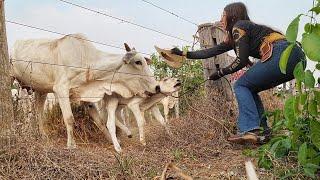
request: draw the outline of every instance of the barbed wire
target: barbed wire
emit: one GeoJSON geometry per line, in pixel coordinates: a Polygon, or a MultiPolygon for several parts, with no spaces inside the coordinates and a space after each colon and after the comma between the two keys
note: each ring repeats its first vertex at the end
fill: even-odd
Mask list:
{"type": "MultiPolygon", "coordinates": [[[[109,44],[102,42],[97,41],[88,39],[87,38],[83,38],[75,36],[72,36],[72,34],[67,34],[52,30],[50,30],[43,28],[35,26],[22,23],[10,20],[6,20],[6,22],[17,25],[25,27],[42,31],[47,32],[54,34],[62,35],[63,36],[67,36],[67,35],[74,38],[82,40],[93,43],[110,47],[120,49],[125,50],[125,48],[115,45],[109,44]]],[[[151,56],[153,54],[137,51],[142,54],[151,56]]]]}
{"type": "Polygon", "coordinates": [[[198,26],[198,24],[191,21],[181,16],[180,16],[177,14],[161,7],[149,1],[145,0],[140,0],[155,7],[174,16],[183,20],[187,22],[196,26],[198,26]]]}
{"type": "Polygon", "coordinates": [[[135,75],[140,76],[153,77],[157,77],[155,76],[141,74],[137,74],[133,73],[123,72],[112,70],[107,70],[95,68],[85,67],[77,66],[67,65],[61,64],[51,63],[36,61],[26,60],[11,58],[11,61],[14,62],[24,62],[34,64],[38,64],[47,65],[63,67],[73,68],[80,69],[100,71],[107,72],[115,72],[117,74],[122,74],[135,75]]]}
{"type": "Polygon", "coordinates": [[[71,2],[64,0],[56,0],[73,6],[74,6],[88,11],[102,15],[110,18],[115,19],[124,23],[130,24],[147,30],[155,32],[159,34],[160,34],[176,39],[189,43],[192,43],[192,41],[186,40],[180,37],[176,36],[166,33],[160,31],[149,27],[132,22],[115,16],[102,12],[96,10],[71,2]]]}

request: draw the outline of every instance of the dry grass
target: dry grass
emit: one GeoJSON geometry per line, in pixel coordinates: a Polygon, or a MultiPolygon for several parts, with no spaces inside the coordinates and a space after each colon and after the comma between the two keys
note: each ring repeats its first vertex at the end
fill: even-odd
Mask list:
{"type": "MultiPolygon", "coordinates": [[[[156,122],[148,122],[146,129],[147,147],[142,146],[139,142],[136,129],[134,132],[134,138],[130,139],[120,134],[121,144],[124,151],[121,155],[115,153],[112,145],[108,142],[91,121],[83,107],[74,108],[76,118],[75,133],[77,140],[78,148],[74,150],[66,150],[66,132],[58,108],[48,114],[50,123],[49,129],[51,134],[49,141],[40,140],[26,136],[20,136],[14,145],[4,147],[0,152],[0,179],[152,179],[161,176],[164,169],[168,163],[172,162],[182,171],[195,179],[245,179],[244,162],[246,158],[242,154],[243,146],[232,145],[225,141],[229,131],[235,133],[236,108],[233,103],[223,102],[218,96],[212,95],[207,97],[193,98],[187,112],[181,119],[170,119],[171,137],[166,133],[165,129],[156,122]]],[[[179,179],[175,171],[169,169],[166,174],[166,178],[179,179]]]]}

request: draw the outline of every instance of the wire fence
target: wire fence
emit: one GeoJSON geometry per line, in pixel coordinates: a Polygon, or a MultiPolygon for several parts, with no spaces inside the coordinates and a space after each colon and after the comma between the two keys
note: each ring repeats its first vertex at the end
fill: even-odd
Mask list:
{"type": "Polygon", "coordinates": [[[198,24],[193,22],[192,21],[185,18],[173,12],[159,6],[154,3],[151,2],[146,0],[140,0],[155,7],[161,10],[174,16],[180,19],[193,25],[198,26],[198,24]]]}
{"type": "MultiPolygon", "coordinates": [[[[71,2],[64,0],[57,0],[59,1],[85,10],[105,16],[129,24],[148,30],[176,39],[189,43],[193,43],[192,48],[195,43],[195,38],[193,42],[184,39],[173,35],[156,30],[149,27],[138,24],[118,17],[84,6],[71,2]]],[[[107,70],[95,68],[75,66],[63,64],[50,63],[43,61],[39,61],[20,59],[10,59],[11,63],[16,62],[24,62],[29,64],[25,68],[25,74],[29,65],[32,70],[32,64],[37,64],[54,66],[61,67],[74,68],[87,70],[98,71],[110,72],[114,73],[113,76],[118,73],[123,74],[140,76],[157,77],[149,75],[141,74],[137,74],[133,73],[123,72],[112,70],[107,70]]],[[[119,49],[125,50],[125,48],[115,45],[102,42],[74,36],[71,34],[62,33],[54,30],[51,30],[40,27],[27,24],[15,21],[10,20],[6,20],[7,23],[9,23],[29,28],[38,30],[55,34],[64,36],[68,36],[82,40],[101,45],[119,49]]],[[[162,10],[185,21],[197,26],[197,24],[187,19],[161,7],[149,1],[143,0],[142,1],[162,10]]],[[[145,55],[151,55],[153,54],[142,52],[138,52],[145,55]]],[[[99,97],[84,97],[87,98],[101,98],[99,97]]],[[[61,98],[70,98],[68,97],[58,97],[61,98]]],[[[82,98],[80,97],[73,97],[76,98],[82,98]]]]}
{"type": "Polygon", "coordinates": [[[24,62],[32,64],[38,64],[54,66],[64,67],[80,69],[89,70],[100,71],[114,73],[132,75],[140,76],[153,77],[157,77],[152,75],[138,74],[134,73],[122,72],[114,70],[107,70],[95,68],[87,67],[75,66],[62,64],[50,63],[37,61],[25,60],[11,58],[11,62],[24,62]]]}
{"type": "Polygon", "coordinates": [[[155,29],[142,25],[126,20],[109,14],[95,10],[91,8],[71,2],[64,0],[56,0],[73,6],[74,6],[91,12],[108,17],[114,19],[115,19],[124,23],[130,24],[137,27],[151,31],[165,36],[180,40],[188,43],[192,43],[193,42],[185,39],[171,34],[165,33],[155,29]]]}
{"type": "MultiPolygon", "coordinates": [[[[93,43],[109,47],[125,50],[125,48],[115,45],[109,44],[102,42],[97,41],[88,39],[86,38],[82,38],[75,36],[74,36],[71,34],[62,33],[57,31],[51,30],[50,30],[36,26],[26,24],[14,21],[8,20],[6,20],[6,22],[17,25],[25,27],[42,31],[47,32],[54,34],[62,35],[63,36],[67,36],[67,35],[74,38],[82,40],[93,43]]],[[[138,52],[142,54],[151,56],[152,54],[144,52],[138,52]]]]}

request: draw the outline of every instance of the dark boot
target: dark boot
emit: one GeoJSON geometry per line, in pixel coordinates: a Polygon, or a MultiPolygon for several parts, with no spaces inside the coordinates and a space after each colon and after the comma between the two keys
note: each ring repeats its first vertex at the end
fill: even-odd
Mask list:
{"type": "Polygon", "coordinates": [[[262,132],[262,134],[258,137],[259,139],[259,144],[265,144],[270,141],[272,134],[272,132],[270,128],[266,129],[262,132]]]}
{"type": "Polygon", "coordinates": [[[257,144],[259,141],[259,136],[258,138],[259,130],[252,130],[254,131],[250,131],[243,134],[239,134],[230,136],[227,140],[233,143],[242,144],[250,143],[253,144],[257,144]]]}

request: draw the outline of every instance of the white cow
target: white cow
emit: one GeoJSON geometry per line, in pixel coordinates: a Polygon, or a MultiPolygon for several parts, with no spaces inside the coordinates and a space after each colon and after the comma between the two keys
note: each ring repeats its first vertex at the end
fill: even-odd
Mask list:
{"type": "MultiPolygon", "coordinates": [[[[74,119],[71,109],[69,95],[71,89],[83,86],[87,83],[94,81],[108,81],[110,86],[104,89],[104,93],[111,93],[115,91],[119,92],[128,96],[137,94],[145,91],[156,92],[157,82],[149,77],[150,71],[143,56],[134,51],[127,52],[126,54],[112,54],[101,51],[97,49],[81,34],[71,34],[58,39],[47,39],[25,40],[20,40],[15,43],[11,56],[13,63],[14,76],[25,85],[29,85],[40,95],[36,96],[36,105],[38,110],[43,109],[45,98],[39,98],[48,93],[53,92],[58,100],[62,112],[68,135],[67,144],[67,148],[75,148],[76,146],[73,133],[74,119]],[[130,84],[130,91],[122,92],[113,85],[113,82],[118,83],[120,87],[126,87],[130,84]],[[123,66],[122,65],[126,65],[125,72],[120,73],[114,73],[123,66]],[[30,61],[30,63],[21,61],[30,61]],[[143,74],[141,75],[132,75],[134,74],[143,74]],[[25,74],[27,72],[31,73],[25,74]],[[125,85],[120,84],[125,83],[125,85]]],[[[90,94],[90,97],[103,97],[103,94],[90,94]]],[[[110,136],[106,133],[106,137],[110,136]]]]}
{"type": "MultiPolygon", "coordinates": [[[[161,113],[157,105],[162,99],[173,93],[178,91],[181,85],[181,81],[176,78],[165,78],[159,82],[161,92],[151,95],[153,96],[147,97],[142,97],[136,96],[130,99],[120,98],[119,101],[120,107],[119,105],[116,111],[117,119],[120,120],[121,118],[120,113],[121,115],[121,111],[126,105],[131,110],[134,115],[135,119],[136,119],[139,130],[140,142],[144,145],[146,145],[144,129],[145,124],[145,120],[144,113],[145,111],[150,109],[152,112],[157,121],[167,129],[166,122],[161,113]]],[[[127,132],[128,131],[124,128],[125,132],[127,132]]],[[[119,128],[123,128],[120,125],[119,128]]]]}
{"type": "MultiPolygon", "coordinates": [[[[179,80],[175,78],[167,78],[159,82],[159,84],[161,91],[149,97],[145,95],[137,95],[133,97],[129,97],[124,94],[116,94],[108,95],[104,96],[103,102],[98,108],[93,105],[90,106],[89,111],[90,116],[94,119],[95,122],[103,122],[97,125],[102,131],[105,127],[105,124],[107,124],[108,129],[115,132],[115,125],[126,132],[128,136],[131,136],[131,133],[129,129],[119,121],[120,119],[120,114],[123,107],[128,106],[134,115],[138,125],[140,138],[140,142],[144,145],[146,145],[145,138],[144,127],[145,121],[143,112],[151,108],[158,120],[162,125],[166,127],[166,124],[156,104],[162,100],[165,97],[173,92],[177,91],[180,87],[181,84],[179,80]],[[97,109],[101,109],[103,115],[100,116],[97,109]],[[106,113],[108,118],[107,123],[105,123],[105,117],[106,113]],[[103,112],[106,109],[107,113],[103,112]]],[[[95,94],[99,94],[106,85],[109,86],[109,84],[105,82],[95,82],[93,83],[89,83],[85,86],[76,89],[72,89],[71,92],[75,91],[77,96],[83,101],[90,102],[95,102],[91,99],[87,99],[86,96],[91,93],[95,94]]],[[[115,133],[111,133],[111,137],[116,151],[121,153],[121,149],[115,133]]],[[[125,87],[120,87],[120,84],[113,84],[113,86],[124,91],[125,87]]]]}
{"type": "MultiPolygon", "coordinates": [[[[152,95],[148,97],[142,97],[138,95],[131,98],[126,98],[119,96],[115,95],[109,96],[105,96],[103,105],[100,104],[100,106],[105,106],[108,113],[108,120],[111,118],[115,119],[116,118],[115,122],[117,126],[121,129],[126,132],[129,137],[131,136],[131,131],[118,120],[122,119],[120,114],[122,109],[127,106],[131,110],[134,115],[138,125],[140,138],[140,142],[144,145],[146,145],[144,129],[145,122],[144,115],[144,111],[151,109],[154,115],[159,122],[168,130],[166,126],[166,122],[161,114],[157,104],[162,99],[170,94],[179,90],[181,84],[179,79],[173,78],[165,78],[159,82],[161,92],[152,95]],[[115,117],[109,113],[114,113],[115,110],[115,117]]],[[[105,122],[105,116],[104,112],[100,117],[96,107],[92,106],[89,111],[90,116],[94,119],[103,119],[99,121],[105,122]]],[[[114,147],[119,152],[121,151],[120,147],[114,147]]],[[[116,139],[116,136],[111,138],[116,139]]]]}
{"type": "Polygon", "coordinates": [[[14,80],[13,83],[14,88],[12,89],[11,90],[13,101],[15,105],[17,105],[18,108],[22,110],[25,115],[28,114],[28,115],[30,114],[32,110],[33,94],[30,90],[28,93],[28,90],[21,87],[18,81],[16,80],[14,80]]]}
{"type": "Polygon", "coordinates": [[[58,103],[56,98],[54,94],[52,93],[48,93],[44,104],[44,109],[45,111],[49,111],[52,110],[53,106],[58,103]]]}
{"type": "Polygon", "coordinates": [[[175,108],[175,114],[176,118],[179,118],[179,104],[178,91],[175,92],[171,94],[173,95],[165,97],[161,101],[162,106],[163,104],[163,108],[165,119],[165,121],[168,122],[168,118],[169,110],[173,108],[175,108]]]}

